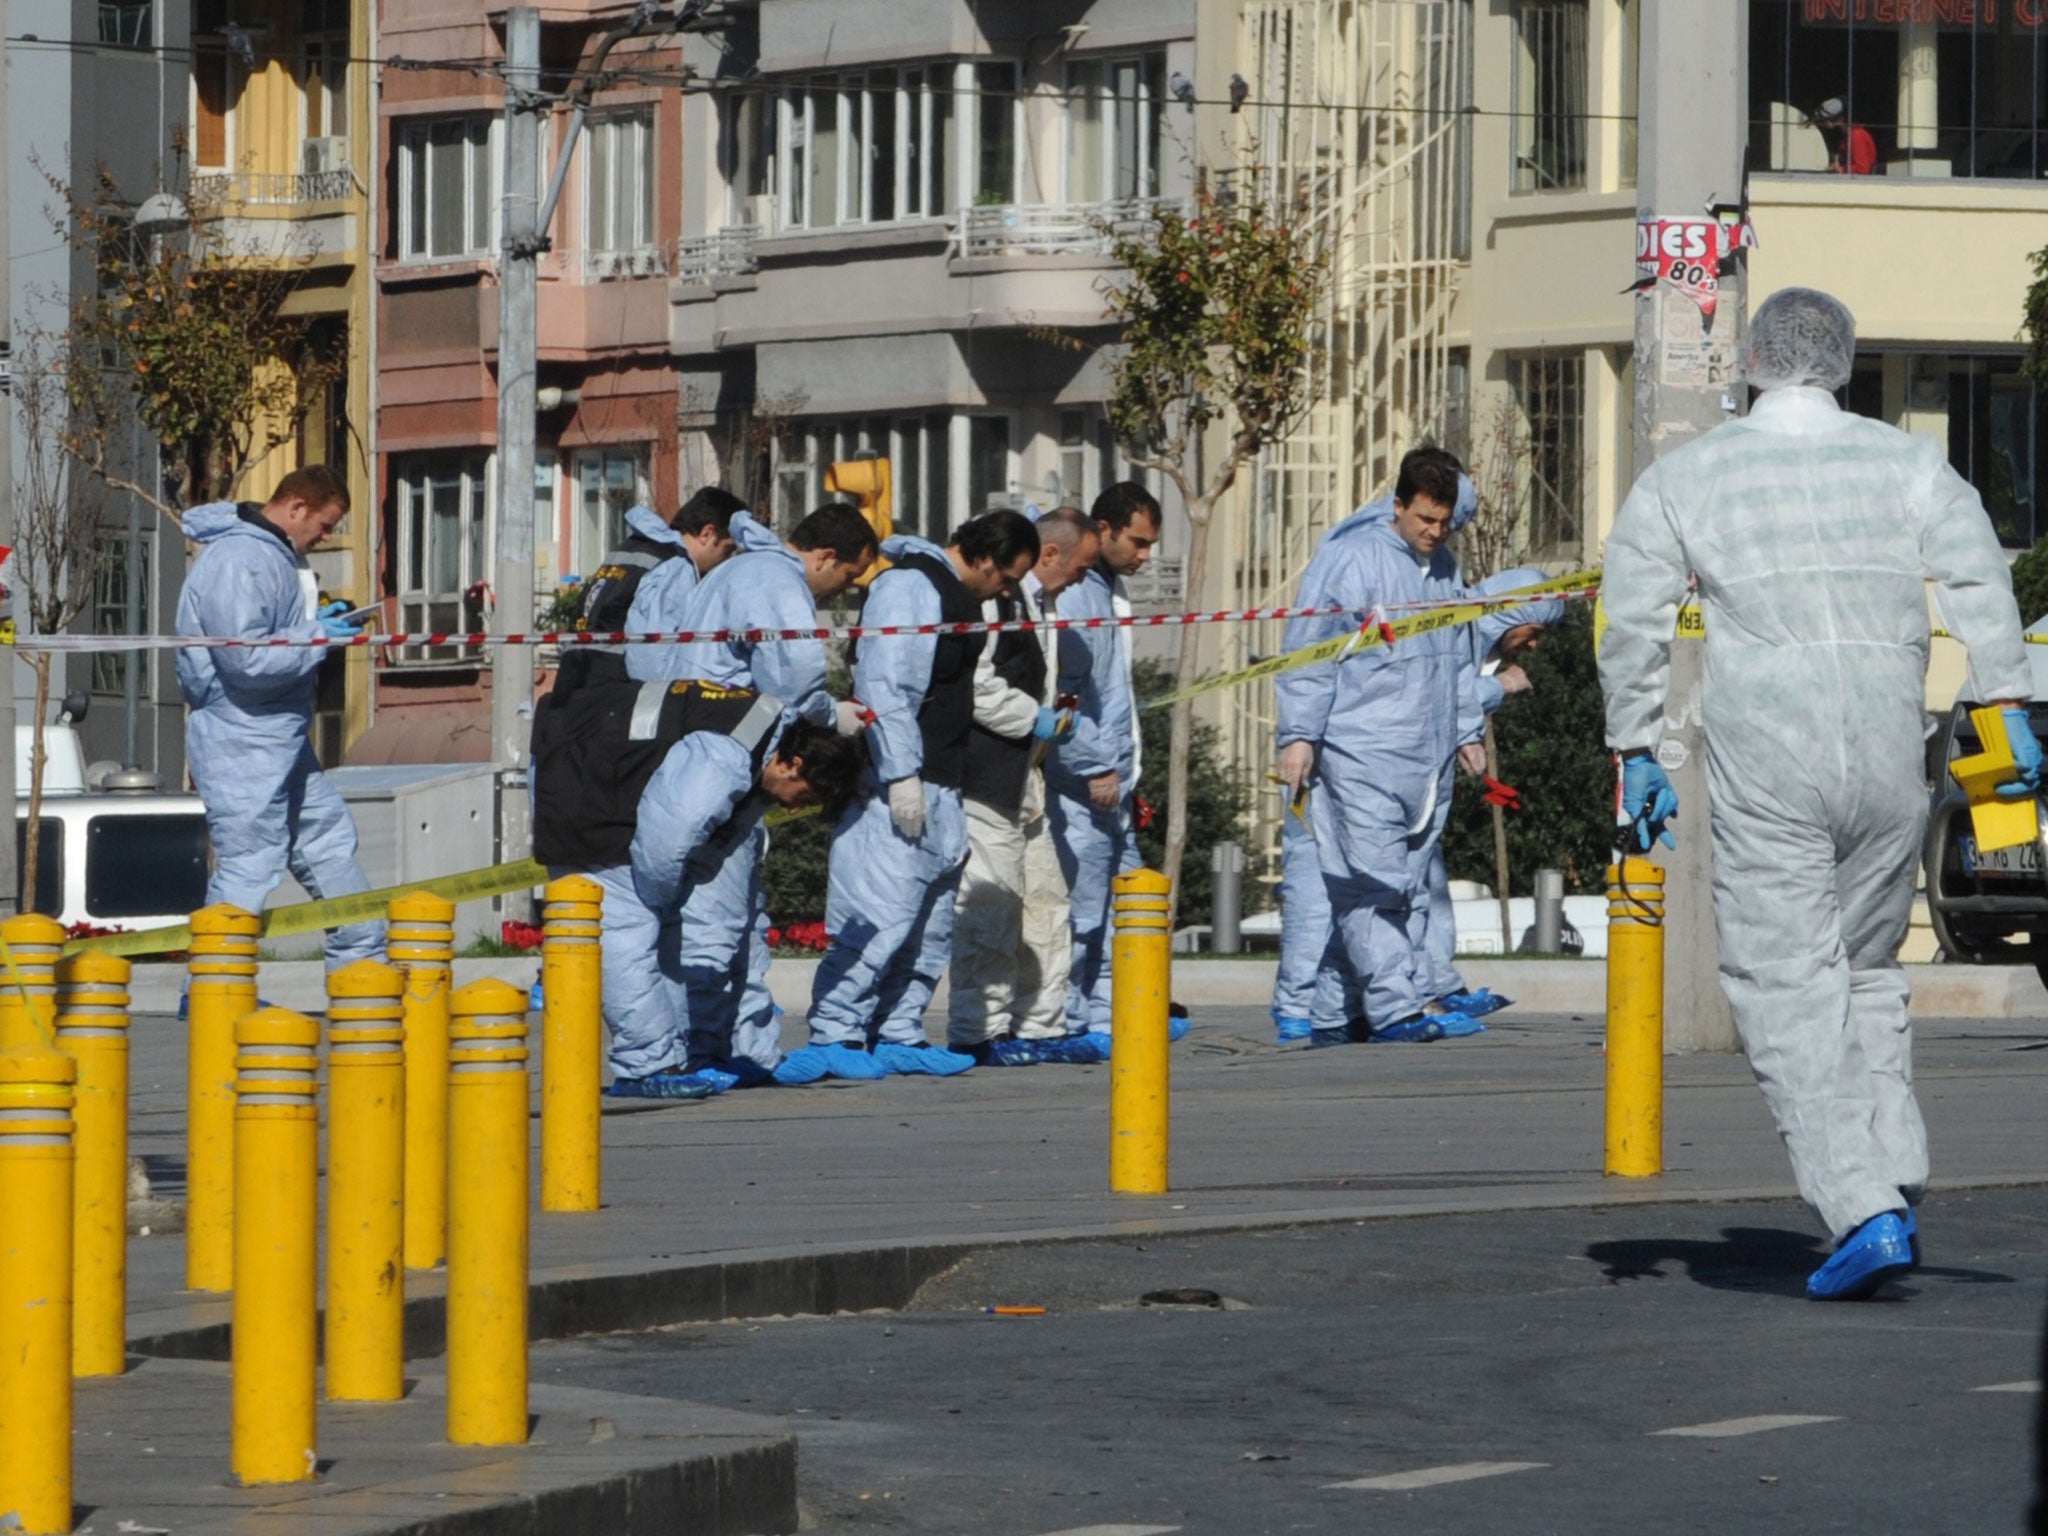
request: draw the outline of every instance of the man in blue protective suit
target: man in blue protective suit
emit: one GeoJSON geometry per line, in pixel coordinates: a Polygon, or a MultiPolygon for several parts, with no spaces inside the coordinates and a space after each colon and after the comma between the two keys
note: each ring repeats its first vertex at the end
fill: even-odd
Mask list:
{"type": "MultiPolygon", "coordinates": [[[[696,492],[668,522],[647,506],[635,506],[625,514],[629,536],[603,560],[586,585],[575,629],[581,633],[677,631],[684,604],[699,580],[736,552],[728,524],[743,504],[729,492],[709,486],[696,492]]],[[[572,872],[585,874],[602,886],[602,990],[604,1019],[614,1038],[631,1035],[627,1012],[648,1002],[659,922],[636,894],[630,864],[622,863],[587,869],[550,868],[551,879],[572,872]]],[[[589,682],[659,679],[677,646],[634,645],[623,649],[565,650],[553,691],[564,698],[589,682]]]]}
{"type": "MultiPolygon", "coordinates": [[[[1282,824],[1281,947],[1272,1011],[1279,1043],[1308,1039],[1314,1028],[1310,1017],[1317,978],[1331,951],[1332,924],[1329,897],[1308,819],[1308,798],[1290,793],[1282,824]]],[[[1392,522],[1395,498],[1392,492],[1344,519],[1325,535],[1303,576],[1295,603],[1298,608],[1319,608],[1333,605],[1329,582],[1344,543],[1367,527],[1392,522]]],[[[1415,463],[1436,462],[1458,475],[1458,491],[1451,524],[1453,533],[1468,524],[1479,508],[1476,488],[1451,453],[1427,446],[1408,456],[1415,463]]],[[[1282,653],[1304,648],[1329,633],[1330,620],[1290,620],[1283,641],[1282,653]]],[[[1363,1007],[1353,978],[1346,998],[1350,1018],[1361,1016],[1363,1007]]],[[[1284,675],[1276,685],[1284,693],[1289,685],[1284,675]]],[[[1348,618],[1353,625],[1363,616],[1354,614],[1348,618]]]]}
{"type": "MultiPolygon", "coordinates": [[[[1545,631],[1565,618],[1563,598],[1545,597],[1490,611],[1464,628],[1470,661],[1475,670],[1475,707],[1461,723],[1460,763],[1469,773],[1482,774],[1485,770],[1482,742],[1486,721],[1510,695],[1529,691],[1533,685],[1517,661],[1537,649],[1545,631]]],[[[1485,989],[1469,990],[1455,964],[1456,925],[1442,843],[1439,838],[1429,865],[1427,918],[1423,955],[1428,991],[1446,1011],[1476,1019],[1511,1005],[1511,1000],[1485,989]]],[[[1492,597],[1543,583],[1544,573],[1531,567],[1506,571],[1472,585],[1473,596],[1492,597]]]]}
{"type": "MultiPolygon", "coordinates": [[[[312,896],[323,899],[363,892],[371,886],[356,857],[357,833],[346,805],[321,771],[309,738],[317,670],[330,652],[318,646],[180,649],[175,666],[188,707],[187,758],[195,786],[204,803],[215,863],[205,899],[259,913],[288,870],[312,896]]],[[[345,618],[349,604],[337,601],[322,607],[306,555],[334,530],[350,508],[346,482],[326,465],[287,473],[267,504],[210,503],[185,514],[182,532],[202,548],[186,579],[177,613],[178,634],[262,640],[353,639],[361,630],[345,618]]],[[[327,967],[384,957],[384,923],[373,920],[332,929],[325,938],[327,967]]]]}
{"type": "Polygon", "coordinates": [[[1679,804],[1656,754],[1671,707],[1703,711],[1720,977],[1748,1058],[1784,1141],[1800,1191],[1838,1244],[1806,1286],[1813,1300],[1863,1299],[1920,1261],[1915,1206],[1929,1173],[1925,1127],[1912,1090],[1909,985],[1897,957],[1908,927],[1928,808],[1922,745],[1930,580],[1945,627],[1969,647],[1969,697],[2001,705],[2019,776],[2000,792],[2030,798],[2041,788],[2042,753],[2025,709],[2032,685],[2007,564],[1978,493],[1952,469],[1943,444],[1843,411],[1836,401],[1857,355],[1853,316],[1828,294],[1797,288],[1776,292],[1755,311],[1742,345],[1743,377],[1759,393],[1752,410],[1664,456],[1637,480],[1606,543],[1602,595],[1607,621],[1599,658],[1608,743],[1623,759],[1623,799],[1637,849],[1648,851],[1679,804]],[[1698,698],[1667,702],[1676,619],[1693,580],[1705,623],[1704,674],[1698,698]]]}
{"type": "MultiPolygon", "coordinates": [[[[1067,628],[1059,632],[1057,693],[1078,699],[1072,734],[1045,760],[1048,820],[1070,894],[1073,943],[1067,998],[1068,1042],[1046,1041],[1041,1051],[1052,1059],[1091,1061],[1106,1057],[1111,1019],[1108,940],[1113,879],[1139,866],[1135,826],[1135,795],[1141,769],[1137,707],[1132,683],[1131,636],[1128,626],[1110,625],[1095,629],[1067,628]]],[[[1059,598],[1058,615],[1063,620],[1111,619],[1132,613],[1123,582],[1150,563],[1163,525],[1159,503],[1142,485],[1122,481],[1103,490],[1089,511],[1102,540],[1097,565],[1059,598]]]]}
{"type": "MultiPolygon", "coordinates": [[[[625,518],[627,534],[619,546],[607,552],[584,586],[574,629],[579,633],[675,631],[683,607],[699,580],[737,551],[730,530],[731,516],[745,505],[721,487],[700,488],[668,521],[643,504],[628,509],[625,518]]],[[[666,645],[631,645],[616,650],[565,648],[554,687],[566,693],[590,676],[644,680],[668,675],[661,669],[674,648],[666,645]]]]}
{"type": "MultiPolygon", "coordinates": [[[[866,735],[874,766],[867,792],[836,828],[830,859],[826,924],[831,943],[816,972],[809,1022],[812,1045],[828,1050],[866,1047],[883,1071],[948,1075],[974,1066],[974,1057],[929,1045],[923,1014],[950,959],[956,893],[970,845],[961,787],[974,716],[976,666],[988,637],[977,627],[969,633],[864,635],[853,657],[853,695],[872,717],[866,735]]],[[[1040,542],[1032,522],[1018,511],[986,512],[960,526],[946,548],[902,535],[882,545],[893,566],[873,582],[862,616],[863,628],[981,624],[983,602],[1012,591],[1039,558],[1040,542]]]]}
{"type": "MultiPolygon", "coordinates": [[[[717,1067],[746,1086],[768,1082],[784,1065],[774,1003],[766,982],[770,956],[761,868],[769,833],[756,819],[752,833],[689,887],[682,913],[681,943],[675,966],[646,982],[667,995],[669,1011],[687,1020],[688,1068],[717,1067]]],[[[734,514],[730,527],[740,553],[699,582],[675,627],[689,631],[815,630],[818,606],[843,594],[868,571],[876,556],[876,534],[855,506],[835,501],[808,513],[784,541],[745,512],[734,514]]],[[[828,694],[826,646],[818,638],[753,640],[736,633],[727,639],[695,641],[678,647],[669,671],[678,676],[771,694],[800,718],[852,733],[856,713],[828,694]]],[[[613,1045],[615,1064],[638,1065],[636,1037],[613,1045]]],[[[832,1075],[877,1076],[865,1054],[832,1075]]],[[[667,1014],[651,1006],[645,1012],[650,1031],[664,1028],[667,1014]]]]}
{"type": "MultiPolygon", "coordinates": [[[[744,729],[693,731],[671,747],[641,795],[639,822],[631,847],[631,865],[640,901],[657,914],[659,964],[673,984],[688,989],[683,963],[685,914],[698,884],[719,879],[728,863],[749,858],[756,831],[768,807],[816,807],[835,819],[855,797],[867,762],[859,740],[778,710],[779,702],[760,695],[756,703],[772,708],[774,724],[757,736],[744,729]]],[[[709,1060],[692,1063],[685,1033],[697,1033],[695,1020],[670,1014],[670,1036],[635,1043],[643,1059],[666,1058],[661,1065],[636,1078],[614,1078],[612,1095],[657,1098],[699,1097],[738,1085],[743,1074],[709,1060]]],[[[736,992],[745,978],[728,973],[726,985],[736,992]]],[[[792,1074],[786,1080],[808,1080],[808,1074],[792,1074]]]]}
{"type": "MultiPolygon", "coordinates": [[[[1282,675],[1278,689],[1279,778],[1293,796],[1309,793],[1309,819],[1332,909],[1333,934],[1312,1002],[1312,1047],[1354,1039],[1420,1040],[1471,1029],[1472,1020],[1442,1008],[1428,993],[1415,952],[1426,917],[1428,860],[1448,814],[1462,701],[1469,705],[1473,675],[1456,630],[1440,630],[1369,648],[1282,675]],[[1368,1028],[1350,1011],[1346,964],[1362,995],[1368,1028]]],[[[1327,585],[1328,600],[1356,613],[1396,617],[1410,605],[1453,599],[1462,592],[1455,564],[1443,546],[1458,498],[1458,471],[1428,449],[1403,458],[1390,520],[1368,524],[1336,547],[1327,585]]],[[[1348,615],[1297,621],[1294,644],[1310,644],[1357,628],[1348,615]]]]}

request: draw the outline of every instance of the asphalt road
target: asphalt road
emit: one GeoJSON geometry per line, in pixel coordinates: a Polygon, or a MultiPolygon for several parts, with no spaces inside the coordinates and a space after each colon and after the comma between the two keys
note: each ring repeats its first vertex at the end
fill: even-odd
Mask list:
{"type": "Polygon", "coordinates": [[[1537,1533],[2000,1533],[2020,1531],[2032,1483],[2048,1220],[2048,1189],[1938,1194],[1922,1210],[1927,1266],[1875,1303],[1825,1306],[1802,1300],[1803,1279],[1822,1255],[1811,1219],[1793,1203],[1654,1206],[1409,1219],[1196,1239],[1138,1240],[985,1251],[928,1286],[908,1312],[696,1326],[536,1347],[534,1377],[788,1416],[799,1436],[806,1529],[827,1532],[1243,1536],[1266,1532],[1537,1533]],[[1213,1292],[1220,1305],[1141,1305],[1141,1296],[1165,1290],[1213,1292]],[[1045,1306],[1045,1316],[988,1316],[996,1305],[1045,1306]]]}

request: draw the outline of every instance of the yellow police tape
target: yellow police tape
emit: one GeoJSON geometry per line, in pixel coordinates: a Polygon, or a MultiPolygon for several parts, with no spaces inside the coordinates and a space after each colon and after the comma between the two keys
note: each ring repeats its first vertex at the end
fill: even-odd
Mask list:
{"type": "MultiPolygon", "coordinates": [[[[410,894],[431,893],[457,903],[490,898],[543,884],[550,878],[546,867],[531,858],[474,870],[333,898],[266,910],[260,938],[281,938],[330,929],[351,923],[383,918],[390,901],[410,894]]],[[[64,945],[64,954],[90,951],[117,956],[160,954],[189,948],[192,934],[188,923],[166,927],[73,940],[64,945]]],[[[784,825],[817,814],[816,807],[793,810],[777,809],[764,818],[770,826],[784,825]]]]}
{"type": "Polygon", "coordinates": [[[1144,702],[1144,709],[1160,708],[1227,687],[1255,681],[1319,663],[1338,659],[1387,643],[1389,633],[1394,641],[1471,623],[1489,611],[1515,600],[1597,588],[1601,575],[1597,569],[1579,571],[1483,599],[1427,610],[1387,622],[1387,635],[1376,627],[1368,626],[1144,702]]]}

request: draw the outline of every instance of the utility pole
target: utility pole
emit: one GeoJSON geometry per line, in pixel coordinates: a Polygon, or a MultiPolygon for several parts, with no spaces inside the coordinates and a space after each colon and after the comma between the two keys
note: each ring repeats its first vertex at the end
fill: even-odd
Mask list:
{"type": "MultiPolygon", "coordinates": [[[[12,547],[15,541],[13,420],[12,297],[10,257],[11,221],[9,210],[9,136],[5,58],[0,55],[0,544],[12,547]]],[[[10,825],[14,820],[15,798],[16,660],[11,648],[4,653],[4,686],[0,686],[0,804],[7,805],[10,825]]],[[[19,874],[15,835],[0,836],[0,917],[13,915],[18,909],[19,874]]],[[[0,40],[5,39],[8,14],[7,0],[0,0],[0,40]]],[[[0,41],[0,54],[4,56],[5,42],[0,41]]]]}
{"type": "MultiPolygon", "coordinates": [[[[1638,163],[1639,221],[1706,219],[1714,207],[1741,202],[1746,151],[1748,6],[1702,5],[1693,0],[1646,0],[1641,34],[1638,163]]],[[[1661,854],[1666,868],[1665,1044],[1672,1051],[1734,1050],[1737,1037],[1719,982],[1701,697],[1704,646],[1682,638],[1674,644],[1662,736],[1655,750],[1681,800],[1677,851],[1661,854]]],[[[1697,303],[1669,282],[1658,282],[1638,293],[1635,335],[1634,472],[1638,477],[1663,456],[1746,409],[1746,387],[1734,377],[1747,306],[1744,254],[1738,249],[1720,287],[1710,326],[1697,303]]]]}
{"type": "MultiPolygon", "coordinates": [[[[540,123],[547,104],[539,95],[540,15],[536,7],[514,5],[506,14],[505,155],[501,186],[500,328],[498,362],[498,502],[495,529],[496,628],[502,632],[529,633],[533,619],[533,481],[535,446],[537,327],[537,259],[544,245],[537,198],[540,123]]],[[[534,680],[533,652],[526,646],[499,645],[492,658],[492,738],[498,802],[499,860],[526,858],[530,847],[529,803],[526,780],[534,680]]],[[[528,916],[515,907],[531,898],[507,897],[508,916],[528,916]]]]}
{"type": "MultiPolygon", "coordinates": [[[[550,246],[547,234],[594,94],[604,81],[604,66],[616,43],[646,32],[661,13],[660,0],[640,0],[627,24],[605,34],[571,94],[573,111],[544,195],[538,197],[540,126],[552,103],[539,92],[540,14],[534,7],[512,6],[506,16],[506,133],[501,188],[500,326],[498,368],[498,503],[495,524],[495,585],[500,632],[531,633],[534,616],[533,482],[537,407],[537,259],[550,246]]],[[[499,645],[493,658],[492,739],[498,789],[499,860],[527,858],[531,834],[527,779],[534,673],[531,647],[499,645]]],[[[530,918],[530,896],[506,897],[506,915],[530,918]]]]}

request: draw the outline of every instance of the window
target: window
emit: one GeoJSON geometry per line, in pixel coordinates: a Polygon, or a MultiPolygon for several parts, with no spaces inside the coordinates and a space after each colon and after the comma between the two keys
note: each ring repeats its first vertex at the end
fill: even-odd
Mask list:
{"type": "MultiPolygon", "coordinates": [[[[411,632],[463,632],[482,628],[481,586],[489,574],[489,454],[458,452],[399,456],[392,462],[397,501],[400,627],[411,632]]],[[[465,655],[458,647],[404,646],[396,659],[402,662],[461,661],[465,655]]]]}
{"type": "Polygon", "coordinates": [[[488,255],[495,249],[498,206],[498,125],[495,119],[480,117],[409,122],[399,128],[399,255],[402,260],[429,260],[488,255]]]}
{"type": "Polygon", "coordinates": [[[1524,527],[1528,548],[1541,554],[1559,556],[1578,550],[1583,538],[1584,453],[1584,356],[1579,353],[1539,353],[1510,359],[1508,372],[1526,432],[1524,527]]]}
{"type": "Polygon", "coordinates": [[[632,252],[654,244],[654,190],[652,109],[592,119],[587,130],[589,140],[585,174],[585,250],[599,252],[632,252]]]}
{"type": "Polygon", "coordinates": [[[2048,7],[2031,0],[2014,4],[1872,5],[1865,0],[1750,0],[1750,146],[1752,170],[1829,172],[1838,162],[1881,172],[1891,165],[1941,177],[2048,178],[2048,7]],[[1822,124],[1816,110],[1829,99],[1839,99],[1846,108],[1841,124],[1822,124]]]}
{"type": "MultiPolygon", "coordinates": [[[[301,44],[305,113],[304,131],[306,139],[345,138],[349,131],[348,69],[351,50],[347,0],[302,0],[301,44]]],[[[338,169],[334,164],[316,164],[310,154],[304,169],[309,173],[338,169]]]]}
{"type": "Polygon", "coordinates": [[[1469,260],[1471,252],[1472,194],[1472,141],[1473,67],[1472,0],[1432,0],[1417,10],[1422,31],[1418,40],[1427,80],[1420,94],[1426,104],[1417,125],[1426,135],[1411,178],[1411,207],[1419,255],[1469,260]]]}
{"type": "Polygon", "coordinates": [[[625,537],[625,514],[632,506],[647,502],[651,494],[647,475],[648,451],[643,446],[624,446],[576,453],[572,461],[576,503],[574,556],[579,574],[595,569],[605,553],[619,545],[625,537]]]}
{"type": "Polygon", "coordinates": [[[85,826],[85,905],[87,915],[95,920],[141,917],[192,911],[204,903],[208,881],[210,847],[204,814],[93,815],[85,826]]]}
{"type": "Polygon", "coordinates": [[[195,37],[191,65],[193,116],[192,148],[194,169],[222,171],[231,167],[232,142],[231,119],[234,104],[240,93],[241,67],[222,41],[195,37]]]}
{"type": "Polygon", "coordinates": [[[1016,64],[1005,62],[977,64],[973,72],[976,113],[976,143],[974,201],[977,206],[1008,204],[1022,200],[1017,147],[1022,135],[1022,105],[1016,64]]]}
{"type": "MultiPolygon", "coordinates": [[[[139,542],[138,618],[132,625],[128,614],[130,546],[126,533],[108,529],[103,535],[107,544],[106,557],[95,572],[92,608],[92,630],[99,635],[149,634],[151,628],[149,567],[149,537],[146,532],[139,542]]],[[[123,691],[128,666],[142,664],[147,652],[95,652],[92,658],[91,683],[92,691],[107,693],[123,691]]]]}
{"type": "Polygon", "coordinates": [[[153,0],[98,0],[98,40],[101,44],[134,48],[147,48],[154,45],[153,0]]]}
{"type": "Polygon", "coordinates": [[[787,526],[825,501],[824,474],[829,465],[869,452],[889,456],[892,486],[891,518],[897,530],[943,543],[954,523],[951,478],[951,414],[934,412],[896,418],[880,417],[808,421],[792,424],[775,445],[774,514],[787,526]]]}
{"type": "Polygon", "coordinates": [[[969,419],[968,438],[968,500],[966,516],[977,516],[989,509],[992,502],[1007,504],[1015,478],[1011,458],[1011,423],[1006,416],[974,416],[969,419]]]}
{"type": "Polygon", "coordinates": [[[956,181],[964,147],[955,142],[956,125],[978,120],[972,152],[973,198],[1005,204],[1017,198],[1022,111],[1014,63],[974,65],[935,64],[818,76],[790,85],[765,104],[759,98],[734,100],[725,107],[727,221],[761,224],[762,198],[770,198],[781,228],[824,228],[843,224],[944,216],[959,206],[962,192],[956,181]],[[977,113],[956,112],[956,97],[981,102],[977,113]]]}
{"type": "Polygon", "coordinates": [[[1132,59],[1079,61],[1069,64],[1066,74],[1066,178],[1064,200],[1072,205],[1157,197],[1160,185],[1159,166],[1165,96],[1165,55],[1156,53],[1132,59]]]}
{"type": "Polygon", "coordinates": [[[1589,71],[1588,48],[1588,0],[1514,0],[1513,13],[1516,35],[1512,141],[1514,152],[1512,188],[1517,192],[1581,189],[1585,184],[1589,71]]]}
{"type": "Polygon", "coordinates": [[[60,817],[46,814],[38,823],[38,866],[36,890],[33,901],[29,900],[21,884],[26,875],[27,821],[25,815],[16,820],[17,894],[20,911],[56,915],[63,911],[63,836],[65,823],[60,817]]]}

